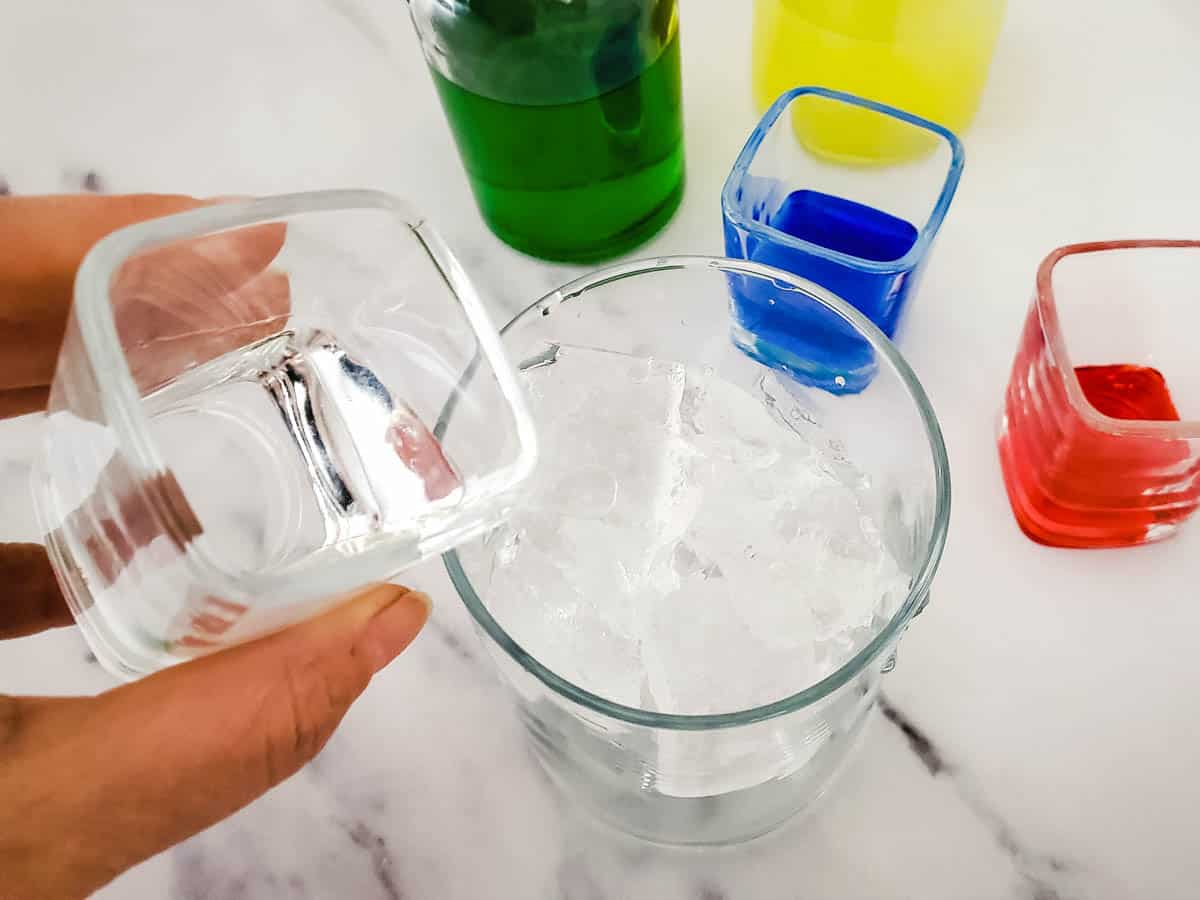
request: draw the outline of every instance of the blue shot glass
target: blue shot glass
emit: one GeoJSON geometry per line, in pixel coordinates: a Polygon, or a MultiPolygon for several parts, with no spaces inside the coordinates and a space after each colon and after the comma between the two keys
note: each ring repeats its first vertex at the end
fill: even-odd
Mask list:
{"type": "MultiPolygon", "coordinates": [[[[859,309],[890,338],[894,338],[934,240],[955,193],[965,158],[960,140],[945,127],[890,106],[821,87],[797,87],[774,101],[738,156],[721,192],[726,255],[770,265],[791,272],[833,292],[859,309]],[[920,159],[894,164],[850,164],[825,157],[804,138],[812,124],[832,115],[845,115],[848,105],[858,128],[905,126],[933,134],[935,148],[920,159]]],[[[773,292],[770,281],[730,278],[735,321],[734,336],[743,350],[764,363],[784,369],[803,382],[837,393],[855,393],[868,386],[878,369],[874,350],[842,321],[815,304],[788,304],[786,292],[773,292]]]]}

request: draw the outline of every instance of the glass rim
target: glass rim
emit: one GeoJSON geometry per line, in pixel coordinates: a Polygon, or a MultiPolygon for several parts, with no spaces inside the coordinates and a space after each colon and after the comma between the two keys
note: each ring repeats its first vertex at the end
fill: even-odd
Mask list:
{"type": "MultiPolygon", "coordinates": [[[[75,278],[72,314],[79,328],[83,351],[96,374],[98,403],[116,439],[115,452],[127,456],[153,515],[168,534],[179,532],[185,516],[191,515],[190,505],[180,509],[180,500],[161,488],[159,476],[171,470],[149,432],[149,423],[118,335],[110,294],[111,280],[119,267],[135,253],[180,240],[197,238],[229,229],[260,225],[307,213],[377,211],[389,214],[409,228],[453,293],[478,340],[478,356],[488,359],[511,402],[515,425],[525,452],[523,464],[532,469],[531,449],[536,447],[535,429],[514,372],[507,365],[498,332],[492,327],[481,297],[451,251],[436,232],[405,201],[385,192],[366,189],[335,189],[244,199],[204,206],[127,226],[104,237],[86,254],[75,278]]],[[[194,540],[183,540],[181,557],[191,578],[228,600],[247,600],[258,606],[295,600],[297,575],[287,569],[276,573],[232,573],[194,540]]],[[[305,595],[334,595],[354,587],[355,575],[365,564],[380,568],[381,579],[393,551],[393,543],[385,540],[358,553],[341,557],[304,576],[305,595]]]]}
{"type": "Polygon", "coordinates": [[[776,718],[816,703],[857,676],[894,641],[927,603],[932,580],[942,556],[948,527],[951,489],[948,458],[941,429],[927,395],[909,364],[883,333],[869,319],[850,304],[815,283],[778,268],[746,260],[698,255],[676,255],[633,260],[601,268],[571,281],[530,304],[501,328],[501,335],[548,308],[580,297],[589,291],[628,277],[677,270],[707,270],[751,276],[780,282],[819,303],[847,321],[888,362],[904,384],[920,416],[933,458],[935,495],[933,523],[922,562],[906,598],[882,629],[857,653],[830,674],[802,690],[767,704],[732,712],[698,715],[656,712],[613,702],[558,675],[519,645],[493,617],[471,583],[454,549],[442,555],[449,578],[476,623],[513,661],[555,693],[587,709],[629,724],[678,731],[698,731],[741,726],[776,718]]]}
{"type": "Polygon", "coordinates": [[[1049,352],[1058,364],[1058,374],[1073,409],[1091,429],[1116,436],[1200,439],[1200,420],[1190,419],[1175,421],[1136,419],[1118,419],[1104,414],[1087,400],[1075,372],[1058,312],[1053,283],[1054,271],[1060,261],[1072,256],[1113,251],[1154,248],[1200,250],[1200,240],[1178,239],[1127,239],[1121,240],[1084,242],[1061,246],[1050,252],[1039,265],[1036,277],[1036,302],[1041,326],[1049,352]]]}
{"type": "Polygon", "coordinates": [[[785,92],[774,101],[757,124],[737,157],[723,186],[721,196],[722,211],[728,220],[750,231],[770,231],[772,241],[840,264],[876,274],[893,274],[914,267],[927,252],[943,221],[956,192],[965,160],[965,151],[958,137],[942,125],[895,107],[838,90],[817,86],[800,86],[785,92]],[[784,111],[797,98],[806,95],[819,96],[862,108],[903,121],[915,127],[934,133],[951,148],[951,159],[935,204],[918,233],[917,239],[904,255],[894,260],[877,261],[831,249],[745,217],[739,210],[735,195],[739,185],[745,178],[761,145],[784,111]]]}

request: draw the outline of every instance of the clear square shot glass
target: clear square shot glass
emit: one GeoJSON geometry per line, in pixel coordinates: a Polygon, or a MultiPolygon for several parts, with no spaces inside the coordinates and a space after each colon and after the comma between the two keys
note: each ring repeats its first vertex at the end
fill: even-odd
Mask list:
{"type": "Polygon", "coordinates": [[[35,478],[35,494],[49,552],[68,602],[97,657],[110,670],[127,678],[254,637],[314,613],[364,584],[381,581],[492,526],[504,516],[537,455],[531,418],[482,304],[453,256],[425,222],[387,194],[339,190],[211,206],[132,226],[106,237],[88,254],[77,275],[74,304],[51,393],[43,454],[35,478]],[[439,422],[454,412],[454,434],[443,436],[439,422]]]}
{"type": "Polygon", "coordinates": [[[1047,545],[1080,548],[1121,547],[1159,540],[1173,535],[1200,505],[1200,369],[1194,337],[1200,321],[1196,295],[1200,277],[1200,240],[1129,240],[1075,244],[1057,249],[1042,262],[1005,397],[999,430],[999,453],[1007,491],[1018,524],[1030,538],[1047,545]]]}
{"type": "MultiPolygon", "coordinates": [[[[764,115],[735,162],[721,193],[726,255],[771,265],[811,280],[854,305],[889,337],[895,338],[905,310],[957,188],[964,160],[962,143],[946,128],[898,109],[838,91],[817,87],[799,87],[780,96],[764,115]],[[850,115],[864,130],[876,125],[917,131],[932,150],[917,160],[886,165],[857,165],[855,158],[834,157],[806,138],[810,125],[826,117],[850,115]]],[[[796,308],[780,306],[769,287],[757,292],[746,287],[735,294],[735,314],[745,330],[782,354],[768,363],[788,366],[796,377],[829,390],[852,392],[864,389],[878,369],[872,347],[839,319],[809,305],[796,308]]],[[[750,340],[747,349],[755,353],[756,343],[750,340]]]]}

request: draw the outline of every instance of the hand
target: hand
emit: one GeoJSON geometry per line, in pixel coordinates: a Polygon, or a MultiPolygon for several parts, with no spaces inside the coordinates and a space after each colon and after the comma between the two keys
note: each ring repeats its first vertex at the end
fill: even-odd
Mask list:
{"type": "MultiPolygon", "coordinates": [[[[222,819],[295,772],[318,752],[370,678],[409,644],[427,619],[429,599],[404,588],[382,584],[368,589],[323,616],[259,640],[169,669],[90,698],[0,697],[0,900],[83,897],[131,866],[222,819]]],[[[136,221],[190,208],[199,202],[185,197],[112,197],[0,198],[0,417],[43,409],[67,318],[75,269],[89,247],[107,232],[136,221]]],[[[210,305],[164,304],[139,278],[136,262],[117,276],[119,302],[131,305],[118,319],[123,342],[146,347],[132,368],[143,389],[161,382],[188,364],[231,348],[202,326],[207,317],[234,316],[245,340],[274,329],[274,318],[287,312],[286,281],[267,270],[283,236],[269,227],[244,230],[238,246],[207,240],[194,243],[197,286],[218,272],[236,280],[221,292],[240,300],[215,311],[210,305]]],[[[0,639],[71,622],[41,545],[0,545],[0,639]]]]}

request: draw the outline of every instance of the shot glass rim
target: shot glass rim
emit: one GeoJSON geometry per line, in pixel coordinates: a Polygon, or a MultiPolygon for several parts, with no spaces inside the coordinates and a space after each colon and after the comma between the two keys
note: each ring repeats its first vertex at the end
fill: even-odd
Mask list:
{"type": "Polygon", "coordinates": [[[779,281],[822,304],[852,325],[892,367],[906,387],[925,428],[933,463],[935,493],[932,525],[923,560],[907,597],[884,627],[860,651],[823,679],[782,699],[748,709],[716,714],[694,715],[651,711],[616,703],[583,688],[558,675],[521,647],[491,615],[463,568],[455,549],[442,555],[446,571],[459,596],[480,628],[518,665],[553,692],[589,710],[629,724],[678,731],[703,731],[751,724],[791,713],[821,700],[854,678],[893,643],[928,602],[931,583],[944,549],[950,513],[951,487],[948,458],[940,425],[925,390],[905,359],[877,326],[853,306],[819,285],[782,269],[747,260],[699,255],[679,255],[631,260],[594,270],[537,299],[501,328],[501,336],[518,323],[542,314],[542,310],[574,299],[610,282],[645,274],[684,269],[707,269],[779,281]]]}
{"type": "MultiPolygon", "coordinates": [[[[252,198],[205,206],[126,226],[104,237],[88,251],[75,276],[72,310],[80,334],[83,351],[95,372],[98,402],[116,438],[115,452],[125,454],[138,478],[147,485],[146,499],[168,534],[176,531],[192,510],[178,507],[178,499],[157,488],[162,474],[171,472],[149,432],[148,420],[117,331],[110,296],[111,281],[119,266],[139,251],[224,230],[269,223],[308,213],[377,210],[392,215],[411,230],[452,290],[479,343],[476,361],[482,356],[492,368],[508,402],[521,450],[514,471],[518,480],[532,472],[537,446],[534,425],[514,373],[477,290],[440,236],[404,200],[382,191],[363,189],[331,189],[252,198]]],[[[300,585],[295,572],[233,574],[224,568],[197,542],[188,540],[182,558],[191,579],[228,600],[245,600],[257,606],[292,601],[300,585]]],[[[358,553],[346,554],[321,567],[321,572],[305,572],[303,583],[305,595],[334,596],[354,586],[352,582],[365,565],[379,570],[378,576],[385,579],[393,548],[383,539],[358,553]]]]}
{"type": "Polygon", "coordinates": [[[769,232],[774,242],[850,267],[875,274],[891,274],[913,268],[927,252],[943,221],[957,189],[965,159],[965,151],[958,137],[942,125],[895,107],[838,90],[817,86],[800,86],[785,92],[774,101],[756,125],[736,159],[724,184],[721,196],[722,211],[727,220],[750,231],[769,232]],[[951,147],[951,159],[936,202],[921,228],[912,247],[899,259],[884,261],[872,260],[830,249],[787,233],[772,226],[748,219],[740,212],[735,196],[766,136],[786,109],[797,98],[804,95],[815,95],[871,110],[903,121],[934,133],[951,147]]]}
{"type": "Polygon", "coordinates": [[[1174,239],[1127,239],[1121,240],[1082,242],[1061,246],[1050,252],[1039,265],[1036,278],[1036,301],[1039,319],[1048,350],[1054,361],[1071,406],[1089,428],[1115,436],[1143,437],[1163,439],[1200,439],[1200,420],[1184,420],[1172,421],[1121,419],[1105,415],[1087,400],[1074,369],[1068,348],[1068,341],[1061,324],[1053,287],[1054,270],[1059,262],[1070,256],[1119,250],[1153,248],[1200,249],[1200,240],[1174,239]]]}

